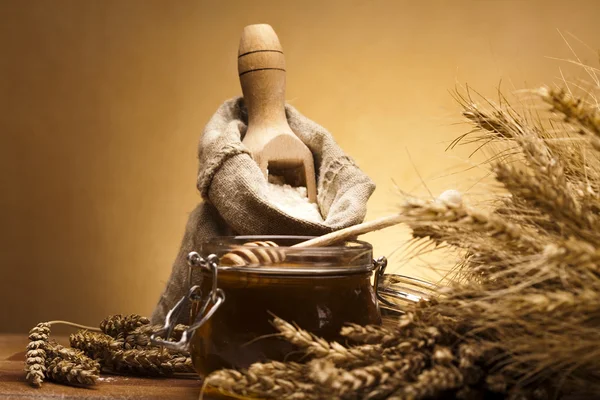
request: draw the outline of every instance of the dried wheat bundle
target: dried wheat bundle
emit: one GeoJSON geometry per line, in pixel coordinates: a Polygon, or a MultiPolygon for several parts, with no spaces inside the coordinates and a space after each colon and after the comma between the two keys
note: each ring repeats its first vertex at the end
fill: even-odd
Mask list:
{"type": "MultiPolygon", "coordinates": [[[[170,376],[177,373],[193,373],[194,371],[189,355],[155,346],[150,341],[150,335],[161,327],[150,325],[148,319],[139,315],[132,314],[126,316],[118,315],[110,316],[103,320],[100,325],[102,332],[92,332],[81,330],[70,336],[71,346],[81,350],[101,364],[103,370],[115,373],[144,376],[170,376]]],[[[174,330],[172,340],[179,339],[187,326],[177,325],[174,330]]]]}
{"type": "Polygon", "coordinates": [[[40,388],[44,379],[56,382],[60,382],[78,386],[95,384],[98,375],[100,366],[97,362],[88,357],[81,351],[64,347],[50,340],[51,326],[55,324],[66,324],[82,328],[83,326],[65,321],[50,321],[37,324],[30,332],[26,355],[26,379],[32,386],[40,388]]]}
{"type": "MultiPolygon", "coordinates": [[[[215,387],[226,393],[252,397],[284,399],[341,399],[428,398],[453,393],[459,398],[501,398],[508,392],[509,384],[504,377],[490,372],[491,360],[499,353],[496,348],[473,340],[457,342],[457,336],[442,332],[434,326],[425,327],[418,321],[414,313],[409,313],[399,319],[397,326],[388,328],[347,326],[343,332],[353,337],[354,346],[345,347],[338,343],[329,343],[279,318],[275,318],[274,325],[283,337],[304,349],[314,357],[304,364],[275,362],[253,364],[247,371],[221,370],[207,376],[205,386],[215,387]],[[364,343],[373,341],[373,331],[378,338],[376,345],[364,343]]],[[[514,395],[530,398],[549,394],[543,389],[538,387],[535,396],[530,389],[513,390],[514,395]]]]}
{"type": "Polygon", "coordinates": [[[577,94],[568,86],[535,90],[533,104],[517,109],[502,96],[497,104],[487,99],[475,102],[470,91],[456,96],[463,108],[463,115],[474,129],[452,142],[451,147],[461,144],[474,144],[491,153],[485,165],[499,188],[492,202],[481,208],[472,207],[460,198],[429,200],[408,198],[399,206],[403,220],[413,231],[416,243],[428,241],[434,246],[453,246],[462,250],[463,257],[453,270],[446,285],[432,298],[409,307],[393,326],[380,327],[348,325],[340,333],[348,339],[348,344],[329,343],[285,321],[275,319],[274,324],[282,337],[306,351],[309,360],[302,364],[273,362],[253,365],[244,371],[224,370],[215,372],[206,379],[205,385],[238,395],[277,399],[410,399],[443,398],[479,399],[483,398],[542,399],[572,395],[590,398],[600,393],[600,226],[600,118],[598,69],[587,67],[593,82],[577,94]]]}
{"type": "MultiPolygon", "coordinates": [[[[496,369],[516,385],[533,385],[545,381],[550,382],[556,391],[597,393],[600,389],[600,350],[597,345],[600,335],[600,271],[598,262],[600,253],[600,156],[597,145],[600,109],[596,103],[587,102],[563,89],[544,88],[535,92],[542,102],[551,105],[551,109],[539,111],[535,117],[524,113],[518,114],[507,105],[497,107],[487,102],[487,109],[478,107],[468,96],[462,98],[466,116],[486,139],[495,141],[511,149],[512,155],[500,160],[491,160],[489,167],[508,195],[502,197],[494,214],[502,216],[507,222],[518,226],[534,240],[528,252],[506,252],[501,246],[493,246],[490,250],[474,252],[466,246],[460,246],[470,251],[470,257],[457,273],[470,278],[465,283],[452,287],[436,305],[423,312],[423,318],[439,314],[469,321],[472,328],[471,335],[496,345],[504,356],[496,369]]],[[[455,236],[450,227],[436,227],[437,240],[455,236]]],[[[587,89],[588,96],[598,92],[598,86],[587,89]]]]}
{"type": "MultiPolygon", "coordinates": [[[[26,357],[26,380],[35,387],[40,387],[44,379],[65,384],[78,386],[95,385],[101,372],[106,372],[140,376],[172,376],[176,374],[195,372],[189,355],[155,346],[150,341],[149,336],[161,327],[150,324],[147,318],[134,314],[125,316],[117,315],[106,317],[100,324],[100,328],[87,327],[65,321],[52,321],[39,324],[30,331],[26,357]],[[49,340],[51,324],[67,324],[81,329],[69,337],[71,348],[65,347],[49,340]]],[[[178,340],[187,326],[176,325],[171,340],[178,340]]]]}

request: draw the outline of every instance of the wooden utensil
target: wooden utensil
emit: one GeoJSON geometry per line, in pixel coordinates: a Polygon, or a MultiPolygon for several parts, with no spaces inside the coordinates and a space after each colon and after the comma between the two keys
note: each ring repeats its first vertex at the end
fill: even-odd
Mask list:
{"type": "MultiPolygon", "coordinates": [[[[269,241],[257,241],[255,242],[248,242],[229,252],[221,257],[220,262],[223,265],[228,265],[243,266],[260,263],[264,264],[268,264],[280,262],[285,259],[285,253],[280,250],[275,242],[269,241]]],[[[366,222],[336,231],[305,241],[292,245],[291,248],[302,248],[326,246],[353,238],[363,234],[383,229],[403,222],[407,218],[400,214],[394,214],[371,221],[366,222]]]]}
{"type": "Polygon", "coordinates": [[[285,89],[286,81],[285,58],[278,38],[272,27],[266,24],[248,25],[243,30],[239,46],[238,59],[238,71],[245,103],[248,113],[248,128],[242,142],[248,149],[267,179],[272,182],[286,183],[292,186],[306,186],[309,201],[316,202],[316,182],[313,155],[306,145],[296,136],[288,124],[285,112],[285,89]]]}

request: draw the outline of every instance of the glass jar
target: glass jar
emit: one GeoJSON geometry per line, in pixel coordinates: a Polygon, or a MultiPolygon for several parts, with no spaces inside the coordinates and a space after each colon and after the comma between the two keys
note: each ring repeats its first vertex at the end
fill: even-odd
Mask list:
{"type": "Polygon", "coordinates": [[[329,341],[343,341],[339,334],[343,326],[348,323],[380,325],[383,320],[379,302],[387,312],[402,312],[401,306],[392,300],[404,295],[414,295],[407,301],[413,301],[419,296],[416,290],[409,294],[393,288],[394,278],[384,274],[386,259],[373,260],[373,249],[369,243],[356,240],[333,246],[321,247],[291,247],[296,244],[312,238],[297,236],[239,236],[215,238],[203,243],[199,253],[192,252],[188,257],[190,292],[168,314],[164,329],[152,336],[154,343],[181,350],[189,348],[196,371],[203,377],[220,368],[246,368],[254,362],[293,360],[302,356],[296,347],[279,336],[271,323],[275,316],[280,318],[329,341]],[[190,326],[178,343],[156,340],[154,336],[169,337],[174,325],[187,302],[190,306],[190,326]],[[227,254],[239,253],[240,249],[250,250],[255,255],[244,266],[226,265],[227,254]],[[278,247],[248,248],[245,243],[266,241],[278,247]],[[377,288],[380,282],[387,282],[388,286],[377,288]],[[375,271],[374,285],[371,279],[375,271]]]}

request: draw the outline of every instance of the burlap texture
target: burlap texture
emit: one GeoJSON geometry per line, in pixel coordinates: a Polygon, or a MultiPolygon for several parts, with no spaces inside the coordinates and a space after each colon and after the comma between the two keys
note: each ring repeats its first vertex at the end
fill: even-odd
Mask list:
{"type": "Polygon", "coordinates": [[[197,186],[203,200],[190,214],[180,249],[172,268],[169,280],[152,315],[152,323],[162,323],[167,312],[186,292],[189,284],[187,280],[188,268],[186,257],[190,251],[198,251],[202,242],[211,237],[229,235],[320,235],[360,223],[364,220],[367,202],[376,186],[341,149],[327,130],[304,116],[291,106],[286,104],[286,114],[290,127],[312,152],[317,176],[317,200],[324,222],[316,223],[291,216],[270,203],[267,193],[267,180],[242,143],[247,125],[246,111],[242,98],[234,98],[223,103],[206,126],[200,140],[198,153],[199,163],[197,186]]]}

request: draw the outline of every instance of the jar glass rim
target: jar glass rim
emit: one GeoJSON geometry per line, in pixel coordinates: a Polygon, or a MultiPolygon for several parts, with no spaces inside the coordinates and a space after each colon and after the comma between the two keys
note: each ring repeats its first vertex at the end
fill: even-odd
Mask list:
{"type": "Polygon", "coordinates": [[[363,272],[369,272],[373,270],[373,248],[370,243],[359,240],[348,240],[334,245],[317,247],[296,247],[292,245],[315,238],[315,236],[273,235],[240,235],[238,236],[219,236],[208,239],[201,244],[201,252],[204,257],[214,253],[219,259],[226,254],[241,248],[250,249],[243,244],[251,242],[271,242],[276,243],[278,247],[263,247],[267,252],[274,251],[283,256],[284,262],[256,262],[241,266],[219,265],[219,270],[226,271],[236,271],[249,273],[293,275],[318,275],[345,274],[363,272]]]}

